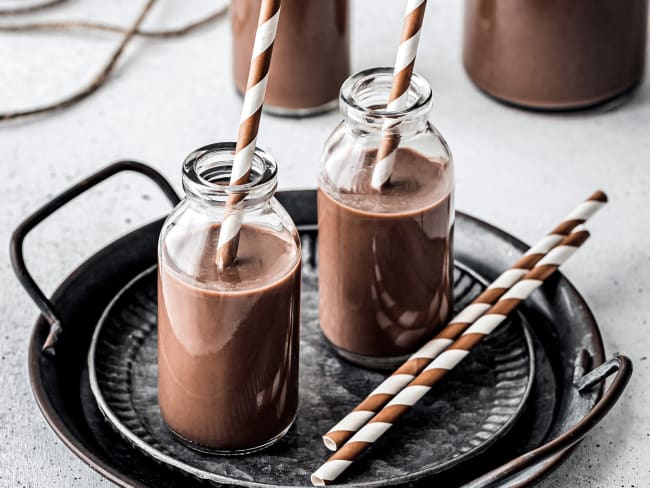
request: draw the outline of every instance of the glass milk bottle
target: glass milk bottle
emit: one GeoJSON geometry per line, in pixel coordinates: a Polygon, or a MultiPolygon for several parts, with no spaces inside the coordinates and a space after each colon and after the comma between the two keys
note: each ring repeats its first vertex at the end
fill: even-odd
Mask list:
{"type": "Polygon", "coordinates": [[[609,101],[635,88],[642,79],[645,65],[648,22],[648,0],[562,0],[546,1],[466,0],[463,59],[467,74],[480,89],[501,100],[524,107],[549,110],[564,110],[584,108],[609,101]]]}
{"type": "Polygon", "coordinates": [[[340,103],[343,120],[334,130],[325,144],[318,189],[320,315],[322,331],[341,356],[357,364],[373,367],[390,367],[416,349],[450,318],[452,310],[452,243],[454,216],[454,174],[451,154],[443,138],[428,120],[432,107],[431,88],[424,78],[414,73],[409,89],[407,106],[404,110],[390,112],[385,109],[392,80],[392,69],[378,68],[361,72],[349,78],[341,88],[340,103]],[[400,141],[389,183],[377,191],[371,184],[381,138],[390,136],[400,141]]]}
{"type": "Polygon", "coordinates": [[[159,401],[163,418],[172,432],[191,447],[205,452],[224,453],[246,453],[270,445],[284,435],[294,421],[298,399],[298,373],[301,251],[298,233],[288,214],[273,196],[277,185],[277,165],[270,155],[259,148],[255,151],[250,183],[230,187],[228,182],[234,157],[234,142],[204,146],[189,155],[183,164],[183,186],[187,196],[172,212],[164,223],[159,242],[158,345],[159,401]],[[239,211],[243,218],[236,261],[230,267],[220,268],[215,263],[218,237],[226,212],[239,211]],[[235,194],[246,196],[232,208],[225,208],[228,197],[235,194]]]}
{"type": "MultiPolygon", "coordinates": [[[[348,0],[283,0],[264,106],[265,111],[281,115],[304,116],[323,112],[335,108],[340,86],[350,73],[349,46],[349,11],[348,0]]],[[[250,61],[261,0],[233,0],[231,4],[231,22],[233,37],[233,71],[236,88],[241,93],[245,92],[250,61]]]]}

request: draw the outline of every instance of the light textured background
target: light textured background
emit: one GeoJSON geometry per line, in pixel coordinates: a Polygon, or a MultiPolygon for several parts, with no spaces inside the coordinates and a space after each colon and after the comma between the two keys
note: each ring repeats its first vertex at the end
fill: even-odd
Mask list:
{"type": "MultiPolygon", "coordinates": [[[[546,487],[644,487],[650,485],[648,454],[650,447],[649,339],[650,257],[650,83],[644,83],[629,103],[613,112],[564,115],[533,114],[500,105],[482,95],[470,84],[461,66],[461,2],[430,2],[416,69],[430,80],[435,94],[434,123],[446,137],[454,153],[457,170],[457,206],[531,242],[545,232],[574,205],[597,188],[607,189],[612,203],[590,226],[594,238],[564,269],[585,296],[600,323],[609,354],[620,350],[635,361],[635,376],[620,403],[559,471],[542,484],[546,487]]],[[[27,339],[38,310],[18,284],[10,268],[7,249],[10,232],[24,216],[75,181],[117,158],[130,157],[149,162],[180,186],[180,162],[194,148],[213,141],[234,139],[240,106],[230,76],[230,36],[227,21],[220,21],[190,36],[175,40],[136,40],[107,86],[73,109],[37,120],[0,125],[0,284],[0,486],[109,486],[62,445],[42,420],[29,389],[26,364],[27,339]]],[[[166,210],[165,202],[144,178],[129,175],[116,177],[57,214],[28,239],[26,252],[37,279],[48,293],[89,253],[141,223],[152,219],[166,210]]],[[[89,79],[116,44],[114,34],[84,33],[0,34],[0,110],[19,108],[58,98],[89,79]]],[[[280,188],[312,187],[316,184],[320,147],[340,117],[335,113],[303,121],[263,117],[260,140],[281,163],[280,188]]],[[[398,40],[402,3],[389,0],[353,0],[353,69],[391,64],[398,40]]],[[[143,2],[72,0],[67,6],[29,19],[89,18],[128,23],[143,2]]],[[[145,24],[150,27],[173,26],[198,17],[216,7],[221,0],[161,1],[145,24]]],[[[0,7],[20,2],[0,0],[0,7]]]]}

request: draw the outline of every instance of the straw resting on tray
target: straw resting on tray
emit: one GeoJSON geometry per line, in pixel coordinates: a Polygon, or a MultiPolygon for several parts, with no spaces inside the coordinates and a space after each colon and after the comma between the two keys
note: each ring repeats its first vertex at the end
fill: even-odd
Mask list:
{"type": "Polygon", "coordinates": [[[434,359],[452,343],[468,327],[481,316],[551,250],[559,244],[563,238],[594,215],[608,201],[606,196],[602,191],[597,191],[579,205],[558,225],[546,236],[534,245],[509,269],[503,273],[482,293],[468,306],[452,319],[446,327],[417,351],[390,376],[385,380],[355,408],[322,437],[327,448],[333,451],[337,449],[355,433],[434,359]]]}
{"type": "Polygon", "coordinates": [[[376,412],[364,426],[368,413],[356,416],[356,421],[363,426],[334,454],[312,474],[311,480],[314,485],[331,484],[371,445],[385,433],[388,429],[454,367],[487,335],[496,329],[507,317],[521,303],[563,264],[589,237],[589,232],[575,227],[588,218],[608,200],[603,192],[597,192],[580,206],[548,236],[530,250],[518,263],[530,259],[536,262],[528,271],[506,271],[495,283],[509,276],[514,282],[508,290],[492,285],[481,296],[491,293],[498,295],[489,305],[472,302],[458,317],[473,307],[475,311],[464,316],[477,315],[470,323],[455,319],[460,337],[454,341],[447,337],[431,346],[435,339],[431,341],[409,359],[401,369],[414,359],[415,371],[400,374],[397,381],[392,380],[397,374],[392,375],[385,383],[387,393],[381,393],[381,386],[365,400],[376,396],[379,400],[376,412]],[[538,246],[544,246],[549,249],[547,253],[537,257],[529,258],[538,253],[531,252],[538,246]],[[417,355],[428,347],[435,354],[423,357],[417,355]],[[412,378],[404,388],[397,388],[408,376],[412,378]],[[561,236],[570,232],[565,238],[561,236]]]}

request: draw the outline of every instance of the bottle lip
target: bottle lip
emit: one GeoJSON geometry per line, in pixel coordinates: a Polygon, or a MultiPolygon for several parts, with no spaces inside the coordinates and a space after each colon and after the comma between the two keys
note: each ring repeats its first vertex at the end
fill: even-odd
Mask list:
{"type": "Polygon", "coordinates": [[[191,194],[205,199],[222,200],[231,195],[247,195],[246,199],[253,197],[258,198],[266,196],[272,196],[277,186],[278,165],[273,156],[260,147],[255,147],[249,182],[239,185],[230,185],[229,180],[233,165],[236,146],[236,142],[221,142],[205,145],[191,152],[186,158],[183,164],[183,187],[187,194],[191,194]]]}
{"type": "Polygon", "coordinates": [[[432,88],[424,77],[414,72],[411,78],[408,90],[408,105],[402,110],[387,110],[386,108],[393,77],[393,67],[378,67],[364,70],[354,74],[345,80],[341,88],[339,97],[341,110],[344,114],[383,119],[400,119],[406,117],[416,117],[420,115],[428,115],[432,105],[432,88]],[[382,96],[379,104],[369,105],[363,102],[375,96],[375,102],[379,102],[378,97],[382,96]]]}

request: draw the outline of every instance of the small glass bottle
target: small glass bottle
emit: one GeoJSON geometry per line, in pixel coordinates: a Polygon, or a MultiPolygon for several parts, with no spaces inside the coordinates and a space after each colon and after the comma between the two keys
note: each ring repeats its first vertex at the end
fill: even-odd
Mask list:
{"type": "MultiPolygon", "coordinates": [[[[350,75],[349,42],[349,11],[348,0],[283,0],[265,99],[264,110],[277,115],[302,116],[317,114],[335,108],[341,83],[350,75]]],[[[245,91],[260,7],[262,0],[233,0],[231,6],[231,22],[233,37],[233,71],[236,88],[241,94],[245,91]]]]}
{"type": "Polygon", "coordinates": [[[268,446],[283,436],[292,424],[297,410],[300,301],[301,251],[298,233],[289,215],[273,196],[277,186],[277,165],[270,155],[259,148],[255,150],[250,183],[238,186],[228,186],[234,155],[235,143],[210,144],[191,153],[184,162],[182,179],[186,197],[172,212],[164,223],[159,241],[158,320],[158,394],[163,419],[174,434],[191,447],[201,451],[217,453],[246,453],[268,446]],[[221,222],[229,211],[241,212],[243,218],[236,262],[222,270],[214,263],[221,222]],[[228,197],[235,194],[246,196],[230,210],[225,207],[228,197]]]}
{"type": "Polygon", "coordinates": [[[357,364],[372,367],[390,367],[417,348],[448,320],[452,309],[452,244],[454,213],[453,197],[454,179],[452,157],[445,141],[428,120],[432,107],[431,86],[420,76],[414,73],[408,92],[408,102],[405,110],[389,112],[385,108],[392,80],[392,69],[378,68],[361,72],[349,78],[341,87],[340,106],[344,119],[332,133],[326,144],[322,161],[318,194],[320,319],[322,331],[341,356],[357,364]],[[381,137],[389,133],[400,140],[390,182],[379,191],[370,185],[381,137]]]}

